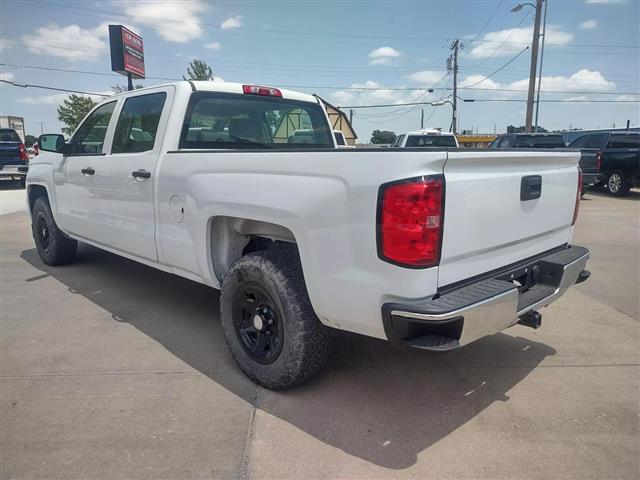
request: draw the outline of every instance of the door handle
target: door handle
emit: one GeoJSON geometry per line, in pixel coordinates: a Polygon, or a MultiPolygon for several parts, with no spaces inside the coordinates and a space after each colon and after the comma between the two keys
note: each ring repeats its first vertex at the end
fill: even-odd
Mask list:
{"type": "Polygon", "coordinates": [[[143,169],[142,169],[137,170],[132,172],[132,176],[137,179],[147,179],[151,177],[151,172],[149,172],[143,169]]]}
{"type": "Polygon", "coordinates": [[[88,167],[81,169],[81,173],[86,176],[93,175],[95,174],[95,170],[91,167],[88,167]]]}

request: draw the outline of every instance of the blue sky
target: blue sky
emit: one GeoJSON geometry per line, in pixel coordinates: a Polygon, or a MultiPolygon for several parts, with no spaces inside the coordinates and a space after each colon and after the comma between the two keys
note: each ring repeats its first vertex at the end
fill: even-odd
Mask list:
{"type": "MultiPolygon", "coordinates": [[[[0,4],[0,63],[96,72],[107,75],[50,71],[11,66],[0,66],[3,79],[94,92],[106,92],[113,83],[126,84],[126,79],[110,72],[107,24],[122,22],[144,38],[148,79],[141,81],[146,87],[182,77],[191,58],[205,59],[217,75],[227,81],[285,86],[309,93],[316,93],[341,107],[437,100],[450,96],[451,76],[445,76],[445,63],[452,40],[458,38],[465,44],[460,56],[460,86],[476,86],[460,90],[460,97],[477,101],[459,105],[460,129],[476,129],[482,132],[504,131],[508,124],[523,125],[527,83],[530,58],[528,50],[516,56],[531,41],[533,16],[530,6],[512,14],[509,10],[519,2],[508,0],[389,2],[231,2],[94,1],[20,2],[5,0],[0,4]],[[440,80],[433,95],[425,92],[440,80]],[[485,77],[514,60],[490,78],[485,77]]],[[[635,0],[549,0],[543,72],[542,101],[540,108],[540,124],[549,129],[623,126],[628,118],[634,126],[640,124],[640,103],[640,82],[640,3],[635,0]],[[615,100],[620,103],[585,102],[589,100],[615,100]]],[[[19,88],[0,83],[1,115],[24,116],[27,133],[38,134],[43,121],[45,131],[59,131],[56,109],[65,94],[32,88],[19,88]]],[[[421,107],[392,107],[356,110],[353,123],[361,140],[367,140],[373,128],[403,132],[420,127],[421,107]]],[[[451,107],[447,104],[439,107],[425,106],[426,126],[450,128],[451,107]]]]}

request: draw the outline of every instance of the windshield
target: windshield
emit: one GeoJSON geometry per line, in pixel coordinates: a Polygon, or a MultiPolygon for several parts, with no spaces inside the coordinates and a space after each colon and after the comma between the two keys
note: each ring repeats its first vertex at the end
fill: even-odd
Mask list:
{"type": "Polygon", "coordinates": [[[21,142],[21,139],[14,129],[0,129],[0,141],[3,142],[21,142]]]}
{"type": "Polygon", "coordinates": [[[640,148],[640,135],[628,135],[612,135],[609,141],[608,148],[640,148]]]}
{"type": "Polygon", "coordinates": [[[263,96],[212,92],[196,92],[192,94],[183,126],[180,148],[211,149],[247,149],[274,148],[291,149],[314,148],[334,148],[333,133],[329,130],[324,111],[321,106],[315,103],[263,96]]]}
{"type": "Polygon", "coordinates": [[[565,147],[565,143],[563,137],[560,135],[520,135],[516,137],[513,147],[516,148],[561,148],[565,147]]]}
{"type": "Polygon", "coordinates": [[[408,135],[405,147],[457,147],[454,135],[452,135],[408,135]]]}

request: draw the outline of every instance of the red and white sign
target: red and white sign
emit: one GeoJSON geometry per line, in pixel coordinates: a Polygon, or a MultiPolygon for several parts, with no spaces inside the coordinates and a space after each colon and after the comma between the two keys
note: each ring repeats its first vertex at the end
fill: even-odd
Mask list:
{"type": "Polygon", "coordinates": [[[127,29],[123,27],[122,30],[123,55],[124,65],[124,70],[144,78],[145,74],[143,39],[127,29]]]}

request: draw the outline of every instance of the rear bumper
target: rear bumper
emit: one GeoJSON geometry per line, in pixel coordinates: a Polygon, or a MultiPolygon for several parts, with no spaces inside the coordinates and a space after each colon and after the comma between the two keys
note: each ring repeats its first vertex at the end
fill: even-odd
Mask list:
{"type": "Polygon", "coordinates": [[[0,165],[0,177],[5,176],[23,176],[27,175],[28,171],[28,165],[0,165]]]}
{"type": "Polygon", "coordinates": [[[523,315],[548,305],[563,295],[572,285],[586,280],[590,274],[585,269],[590,252],[585,247],[569,246],[558,251],[502,271],[490,278],[484,278],[446,292],[434,299],[413,303],[387,303],[382,306],[383,321],[386,335],[391,342],[399,346],[412,347],[430,350],[449,350],[465,345],[485,336],[496,333],[517,323],[523,315]],[[519,281],[522,286],[515,286],[514,280],[519,281]]]}

